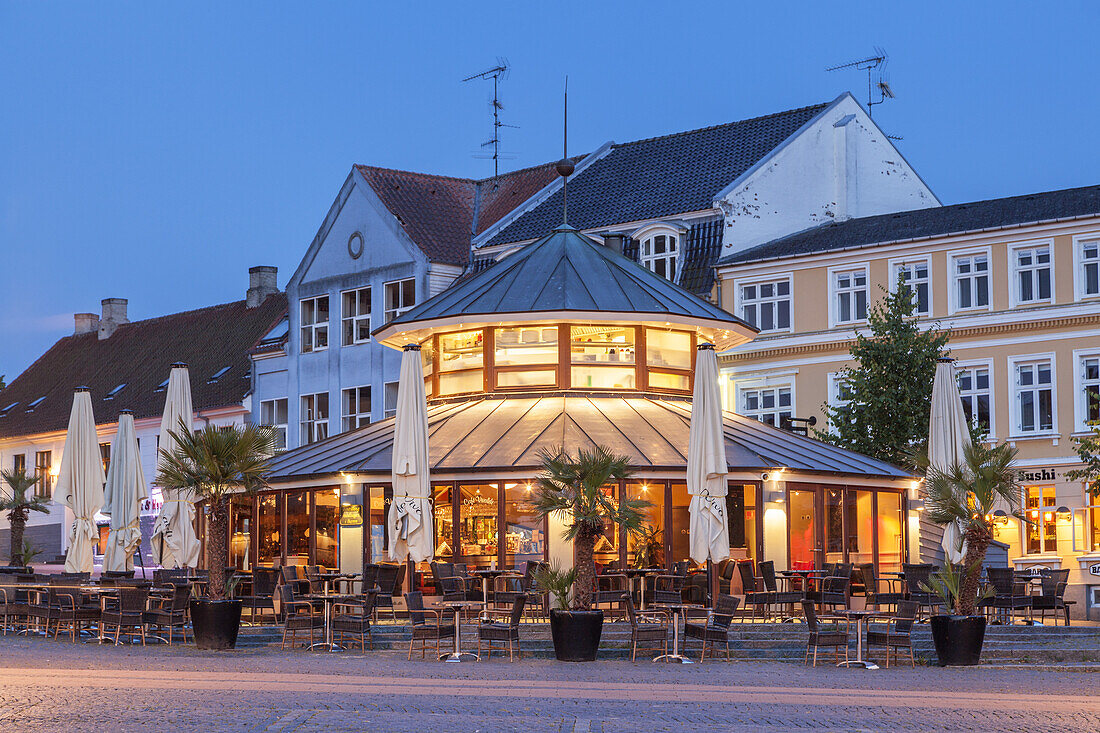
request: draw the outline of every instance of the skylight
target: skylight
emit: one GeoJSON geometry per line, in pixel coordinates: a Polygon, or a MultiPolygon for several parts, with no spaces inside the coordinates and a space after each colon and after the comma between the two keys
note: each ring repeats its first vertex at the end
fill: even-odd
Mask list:
{"type": "Polygon", "coordinates": [[[168,377],[155,387],[154,392],[161,392],[165,391],[169,381],[168,377]]]}
{"type": "Polygon", "coordinates": [[[207,383],[210,384],[215,383],[230,370],[231,367],[227,366],[220,369],[209,378],[207,383]]]}
{"type": "Polygon", "coordinates": [[[28,413],[33,412],[36,407],[43,402],[47,397],[43,396],[36,399],[29,404],[26,412],[28,413]]]}
{"type": "Polygon", "coordinates": [[[6,416],[12,409],[18,405],[18,400],[8,405],[1,410],[0,411],[0,417],[6,416]]]}
{"type": "Polygon", "coordinates": [[[121,383],[108,392],[104,399],[105,400],[111,400],[123,389],[127,386],[127,383],[121,383]]]}

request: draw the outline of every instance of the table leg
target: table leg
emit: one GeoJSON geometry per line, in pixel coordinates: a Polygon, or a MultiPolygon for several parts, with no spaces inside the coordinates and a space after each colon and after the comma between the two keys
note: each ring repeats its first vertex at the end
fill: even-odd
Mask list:
{"type": "Polygon", "coordinates": [[[856,621],[857,629],[857,658],[854,660],[847,660],[838,664],[838,666],[855,667],[861,667],[865,669],[872,670],[880,669],[877,665],[864,659],[862,655],[863,621],[863,617],[857,617],[856,621]]]}
{"type": "Polygon", "coordinates": [[[483,584],[483,600],[486,608],[488,607],[489,599],[489,580],[487,576],[482,578],[483,584]]]}
{"type": "Polygon", "coordinates": [[[694,663],[688,658],[680,654],[679,647],[679,636],[678,632],[679,626],[679,612],[673,612],[672,617],[673,629],[674,633],[672,654],[666,654],[655,657],[653,661],[669,661],[684,664],[694,663]]]}
{"type": "Polygon", "coordinates": [[[645,585],[645,575],[640,575],[638,576],[640,583],[640,608],[643,612],[646,610],[645,585]]]}
{"type": "Polygon", "coordinates": [[[440,655],[441,659],[448,663],[458,663],[462,661],[462,656],[470,656],[476,659],[479,659],[478,655],[468,652],[461,652],[461,607],[454,607],[454,614],[455,633],[454,637],[453,651],[450,655],[444,654],[440,655]]]}

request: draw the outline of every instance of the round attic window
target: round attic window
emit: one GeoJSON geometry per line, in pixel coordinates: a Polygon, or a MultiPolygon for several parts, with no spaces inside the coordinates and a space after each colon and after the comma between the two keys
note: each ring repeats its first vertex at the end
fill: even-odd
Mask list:
{"type": "Polygon", "coordinates": [[[348,251],[350,256],[354,259],[358,259],[363,254],[364,241],[362,236],[359,232],[355,232],[349,237],[348,244],[348,251]]]}

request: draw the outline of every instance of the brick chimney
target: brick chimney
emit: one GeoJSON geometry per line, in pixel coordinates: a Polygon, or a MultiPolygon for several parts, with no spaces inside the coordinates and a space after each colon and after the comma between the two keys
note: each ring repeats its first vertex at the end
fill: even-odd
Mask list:
{"type": "Polygon", "coordinates": [[[268,296],[279,292],[277,284],[277,267],[271,266],[256,266],[249,269],[249,287],[246,294],[247,307],[252,308],[261,305],[268,296]]]}
{"type": "Polygon", "coordinates": [[[95,332],[99,330],[100,319],[99,315],[92,313],[76,313],[74,317],[75,326],[74,335],[78,335],[95,332]]]}
{"type": "Polygon", "coordinates": [[[100,340],[107,339],[114,333],[118,326],[128,323],[127,309],[128,301],[123,298],[108,298],[101,301],[102,309],[102,315],[99,324],[98,334],[100,340]]]}

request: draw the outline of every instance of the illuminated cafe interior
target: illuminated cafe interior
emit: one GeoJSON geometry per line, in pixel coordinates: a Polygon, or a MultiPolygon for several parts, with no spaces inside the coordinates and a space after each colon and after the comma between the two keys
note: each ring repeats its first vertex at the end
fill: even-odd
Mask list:
{"type": "MultiPolygon", "coordinates": [[[[570,452],[601,445],[630,458],[633,477],[603,489],[614,499],[641,496],[650,501],[646,523],[655,538],[643,547],[611,524],[596,549],[600,568],[671,566],[689,559],[689,495],[685,481],[694,361],[700,343],[721,350],[752,340],[756,332],[744,322],[571,228],[563,227],[390,321],[373,335],[393,349],[420,344],[427,398],[436,559],[479,568],[521,568],[526,561],[545,560],[569,566],[573,548],[563,540],[561,520],[536,518],[531,501],[541,450],[563,446],[570,452]]],[[[914,477],[893,466],[727,411],[723,426],[728,466],[730,559],[774,560],[778,569],[808,569],[835,561],[876,563],[878,572],[897,571],[916,541],[916,514],[909,533],[908,503],[914,477]]],[[[355,573],[366,563],[388,562],[387,529],[394,420],[390,418],[281,454],[274,459],[270,490],[234,504],[231,553],[237,565],[317,564],[355,573]]],[[[427,588],[433,584],[426,562],[406,581],[427,588]]]]}

